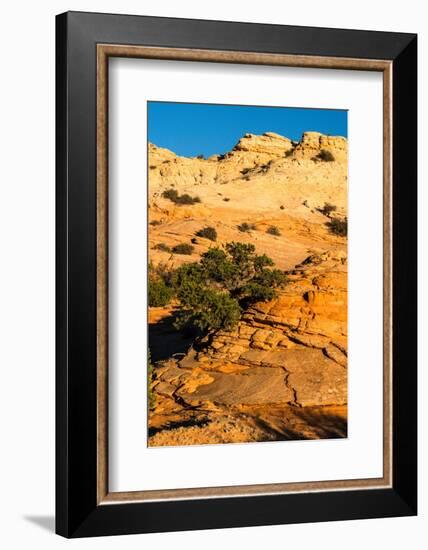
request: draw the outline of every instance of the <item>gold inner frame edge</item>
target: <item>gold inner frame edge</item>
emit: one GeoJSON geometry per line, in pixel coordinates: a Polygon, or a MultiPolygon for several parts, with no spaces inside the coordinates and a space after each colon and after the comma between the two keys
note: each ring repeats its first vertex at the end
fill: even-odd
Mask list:
{"type": "Polygon", "coordinates": [[[196,49],[97,44],[97,170],[96,183],[97,209],[96,219],[97,227],[97,367],[97,505],[106,505],[116,503],[207,498],[217,498],[289,493],[386,488],[392,486],[392,170],[392,61],[295,55],[196,49]],[[300,482],[214,487],[118,492],[109,492],[108,483],[108,61],[109,57],[124,57],[154,59],[283,66],[296,67],[377,71],[383,73],[383,477],[379,478],[306,482],[300,482]]]}

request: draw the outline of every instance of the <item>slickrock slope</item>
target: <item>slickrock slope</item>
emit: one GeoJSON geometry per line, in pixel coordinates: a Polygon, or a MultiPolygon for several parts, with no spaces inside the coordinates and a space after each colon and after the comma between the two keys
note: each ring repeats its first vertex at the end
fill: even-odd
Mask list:
{"type": "Polygon", "coordinates": [[[271,302],[255,304],[244,313],[236,329],[208,335],[202,342],[192,342],[174,331],[172,324],[176,304],[163,308],[149,308],[151,350],[156,362],[152,387],[156,405],[149,415],[149,445],[175,445],[335,437],[346,437],[347,369],[347,239],[331,234],[326,226],[328,218],[319,211],[327,202],[337,206],[335,216],[344,217],[347,213],[347,139],[306,132],[299,143],[270,132],[260,136],[245,134],[228,154],[207,159],[185,158],[151,144],[149,150],[149,259],[156,265],[161,263],[174,267],[184,262],[195,261],[214,243],[194,235],[200,229],[208,225],[217,229],[217,245],[233,241],[253,243],[258,254],[265,253],[273,259],[277,267],[288,271],[288,283],[271,302]],[[193,205],[178,205],[161,196],[164,190],[171,189],[199,197],[201,202],[193,205]],[[169,247],[193,240],[194,252],[190,257],[155,249],[161,243],[169,247]],[[254,224],[256,228],[247,233],[237,229],[244,221],[254,224]],[[320,159],[321,151],[329,151],[335,159],[330,162],[320,159]],[[268,234],[265,230],[273,225],[279,229],[280,236],[268,234]]]}
{"type": "MultiPolygon", "coordinates": [[[[255,243],[256,247],[272,257],[280,268],[290,269],[313,252],[339,247],[345,250],[344,242],[330,234],[325,226],[326,218],[318,210],[327,202],[337,205],[337,216],[346,215],[347,179],[347,139],[340,137],[324,136],[314,132],[306,132],[298,144],[274,133],[267,133],[262,136],[246,134],[228,154],[204,159],[179,157],[167,150],[149,144],[149,206],[151,226],[149,238],[150,256],[154,263],[162,262],[175,266],[189,259],[153,248],[161,243],[171,247],[193,237],[207,222],[217,230],[220,242],[238,241],[255,243]],[[162,196],[163,191],[171,188],[200,198],[200,203],[188,206],[175,204],[162,196]],[[252,222],[257,228],[251,235],[241,233],[237,226],[244,222],[252,222]],[[282,233],[281,241],[265,232],[270,225],[276,225],[282,233]],[[330,162],[319,160],[318,156],[322,150],[331,152],[335,160],[330,162]]],[[[198,237],[192,261],[210,246],[210,241],[198,237]]]]}

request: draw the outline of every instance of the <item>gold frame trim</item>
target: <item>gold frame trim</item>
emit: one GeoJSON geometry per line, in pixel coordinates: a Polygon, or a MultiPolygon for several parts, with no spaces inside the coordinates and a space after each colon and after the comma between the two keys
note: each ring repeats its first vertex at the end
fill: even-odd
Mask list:
{"type": "Polygon", "coordinates": [[[207,498],[216,498],[286,493],[385,488],[392,487],[392,175],[392,61],[294,55],[174,48],[97,44],[97,51],[97,360],[97,504],[102,505],[116,503],[207,498]],[[249,64],[375,71],[383,73],[383,277],[384,288],[383,305],[383,358],[383,474],[382,478],[310,482],[265,484],[236,486],[120,492],[109,492],[108,487],[108,61],[109,57],[125,57],[172,60],[249,64]]]}

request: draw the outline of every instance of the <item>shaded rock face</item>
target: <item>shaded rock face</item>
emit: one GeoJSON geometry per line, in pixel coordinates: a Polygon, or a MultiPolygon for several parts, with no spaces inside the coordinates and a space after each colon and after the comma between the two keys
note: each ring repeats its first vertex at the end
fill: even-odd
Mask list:
{"type": "Polygon", "coordinates": [[[179,411],[181,407],[195,409],[214,410],[224,407],[283,405],[306,407],[347,404],[347,270],[346,255],[341,252],[326,252],[308,258],[290,274],[290,282],[274,301],[257,304],[245,312],[242,319],[234,331],[220,331],[206,338],[204,347],[200,352],[192,348],[182,359],[168,361],[156,370],[154,391],[161,396],[157,406],[157,413],[169,410],[179,411]]]}

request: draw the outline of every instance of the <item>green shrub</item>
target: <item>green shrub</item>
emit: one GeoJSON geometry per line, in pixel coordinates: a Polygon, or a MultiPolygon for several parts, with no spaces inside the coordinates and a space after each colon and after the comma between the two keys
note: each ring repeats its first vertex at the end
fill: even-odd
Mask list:
{"type": "Polygon", "coordinates": [[[202,202],[201,201],[201,199],[197,196],[193,197],[188,194],[184,194],[179,196],[177,200],[175,202],[180,205],[191,205],[202,202]]]}
{"type": "Polygon", "coordinates": [[[346,237],[347,235],[347,218],[346,218],[342,220],[337,218],[333,218],[333,219],[326,223],[326,224],[330,231],[332,233],[339,236],[346,237]]]}
{"type": "Polygon", "coordinates": [[[320,209],[319,210],[321,213],[327,216],[336,211],[337,209],[337,207],[336,206],[329,203],[325,203],[323,207],[320,209]]]}
{"type": "Polygon", "coordinates": [[[167,245],[164,243],[157,243],[153,248],[153,249],[162,251],[167,252],[171,252],[171,248],[167,245]]]}
{"type": "Polygon", "coordinates": [[[205,156],[202,154],[198,154],[196,158],[201,160],[205,160],[205,156]]]}
{"type": "Polygon", "coordinates": [[[285,206],[284,208],[284,205],[281,205],[280,208],[282,210],[284,210],[285,206]]]}
{"type": "Polygon", "coordinates": [[[160,280],[164,281],[167,286],[172,287],[175,276],[175,271],[169,266],[165,263],[161,262],[155,266],[152,262],[149,262],[148,270],[148,274],[149,280],[157,281],[160,280]]]}
{"type": "Polygon", "coordinates": [[[238,230],[242,232],[249,232],[253,230],[256,230],[256,228],[255,224],[244,222],[243,223],[237,226],[238,230]]]}
{"type": "Polygon", "coordinates": [[[328,150],[324,149],[322,149],[315,158],[317,160],[323,161],[326,162],[331,162],[335,160],[335,158],[333,154],[328,150]]]}
{"type": "MultiPolygon", "coordinates": [[[[255,253],[255,247],[253,244],[236,242],[226,243],[226,250],[227,254],[231,257],[233,263],[238,269],[241,272],[242,276],[246,276],[247,272],[251,271],[251,267],[254,266],[257,257],[255,253]]],[[[268,257],[263,255],[262,258],[268,257]]]]}
{"type": "Polygon", "coordinates": [[[217,232],[215,228],[213,227],[206,227],[202,229],[201,229],[196,232],[196,236],[208,239],[212,241],[216,241],[217,239],[217,232]]]}
{"type": "Polygon", "coordinates": [[[249,302],[268,301],[274,298],[275,294],[274,289],[265,286],[253,281],[247,284],[243,289],[247,298],[249,302]]]}
{"type": "MultiPolygon", "coordinates": [[[[285,274],[282,270],[276,269],[266,270],[268,269],[263,269],[254,277],[253,281],[260,285],[270,288],[274,288],[278,287],[282,285],[286,282],[286,278],[285,274]]],[[[272,263],[268,265],[274,265],[272,261],[272,263]]]]}
{"type": "Polygon", "coordinates": [[[232,298],[226,293],[195,285],[193,286],[188,286],[181,292],[180,296],[181,300],[185,307],[179,312],[175,323],[177,328],[183,328],[190,325],[198,328],[204,331],[221,329],[231,329],[239,321],[241,310],[237,301],[232,298]]]}
{"type": "Polygon", "coordinates": [[[269,169],[273,162],[273,160],[271,160],[267,163],[262,165],[260,165],[260,170],[262,173],[266,173],[269,169]]]}
{"type": "Polygon", "coordinates": [[[164,280],[160,279],[156,280],[151,280],[149,277],[148,301],[150,307],[161,307],[165,306],[170,302],[174,295],[174,289],[168,286],[167,285],[164,280]]]}
{"type": "Polygon", "coordinates": [[[188,194],[179,195],[175,189],[171,188],[162,192],[162,197],[170,200],[176,204],[181,205],[192,205],[196,203],[200,203],[201,201],[199,197],[193,197],[188,194]]]}
{"type": "Polygon", "coordinates": [[[276,226],[270,226],[267,230],[266,232],[271,235],[276,236],[281,236],[281,233],[278,227],[276,226]]]}
{"type": "Polygon", "coordinates": [[[256,255],[253,261],[254,265],[254,268],[257,273],[259,273],[263,271],[265,267],[270,267],[274,266],[274,262],[271,258],[264,254],[260,255],[256,255]]]}
{"type": "Polygon", "coordinates": [[[171,188],[167,190],[165,190],[163,191],[162,196],[163,197],[170,200],[174,202],[176,202],[177,199],[179,195],[176,189],[171,188]]]}
{"type": "Polygon", "coordinates": [[[243,168],[241,171],[241,174],[245,175],[249,173],[251,170],[251,168],[249,167],[245,167],[247,168],[243,168]]]}
{"type": "Polygon", "coordinates": [[[207,278],[203,268],[200,262],[192,262],[190,263],[186,263],[181,266],[176,270],[174,280],[174,285],[177,290],[177,294],[183,293],[188,286],[197,285],[207,285],[207,278]]]}
{"type": "Polygon", "coordinates": [[[185,255],[190,255],[192,254],[194,250],[194,246],[190,244],[186,243],[181,243],[177,245],[176,245],[172,248],[172,252],[176,254],[185,255]]]}
{"type": "Polygon", "coordinates": [[[176,324],[180,328],[194,326],[204,331],[215,330],[222,328],[228,329],[233,327],[239,319],[241,309],[254,302],[270,300],[275,297],[277,288],[285,284],[287,280],[284,272],[277,269],[271,269],[274,265],[273,260],[264,254],[260,256],[256,254],[254,245],[245,243],[233,242],[226,244],[224,249],[217,247],[210,249],[202,255],[200,261],[184,264],[176,270],[174,284],[181,307],[176,324]]]}
{"type": "Polygon", "coordinates": [[[224,200],[222,201],[229,202],[230,200],[230,198],[226,197],[222,199],[224,200]]]}

